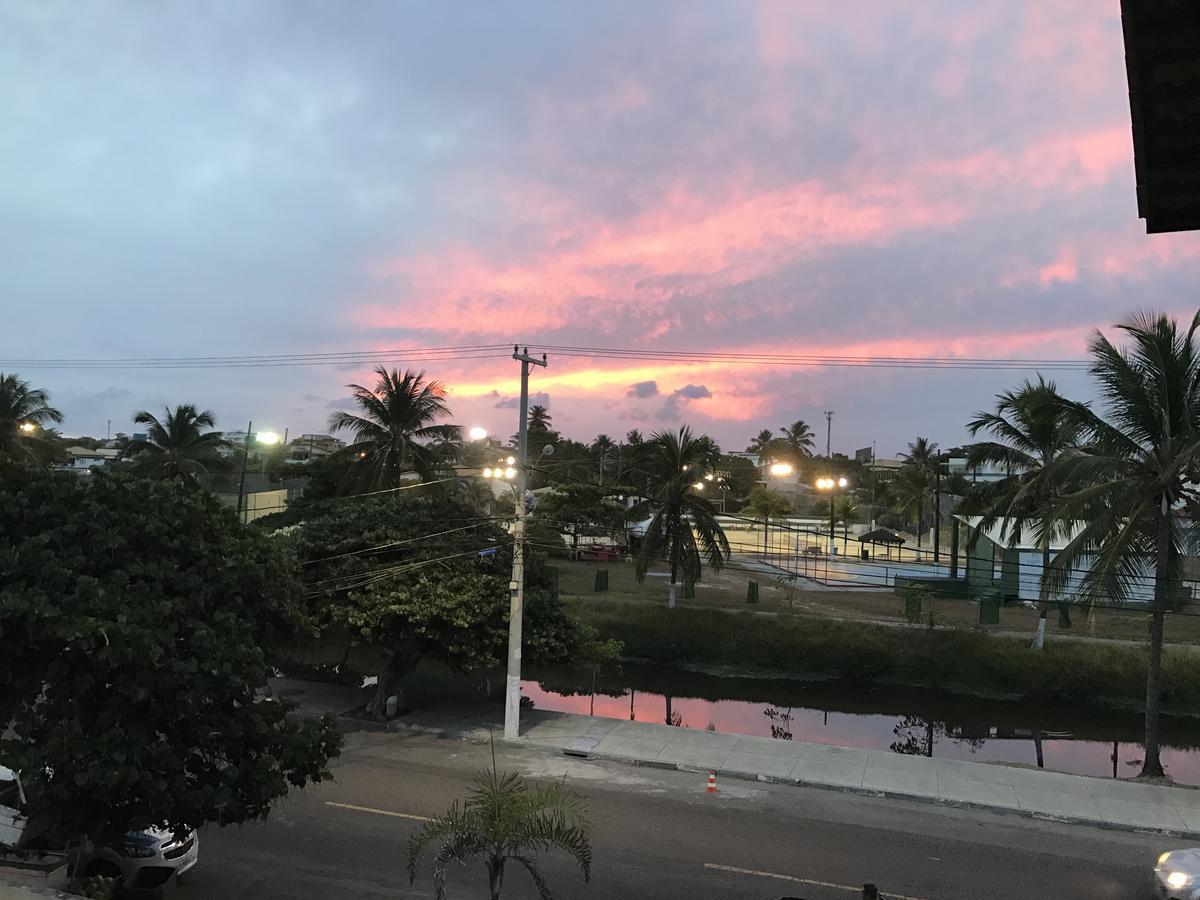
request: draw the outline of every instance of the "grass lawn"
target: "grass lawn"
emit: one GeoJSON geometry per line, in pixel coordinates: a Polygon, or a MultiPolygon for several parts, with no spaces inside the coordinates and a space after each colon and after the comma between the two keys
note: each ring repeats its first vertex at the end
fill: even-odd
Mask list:
{"type": "MultiPolygon", "coordinates": [[[[816,590],[792,587],[779,578],[734,567],[715,572],[706,568],[695,590],[696,598],[684,600],[680,586],[677,602],[680,606],[727,609],[780,615],[905,624],[904,600],[890,589],[859,590],[838,588],[816,590]],[[759,604],[746,605],[747,585],[752,580],[759,582],[759,604]]],[[[669,580],[665,567],[651,570],[640,584],[635,578],[633,563],[621,561],[606,563],[555,560],[551,563],[559,568],[559,592],[568,597],[642,602],[666,606],[669,580]],[[593,591],[596,570],[608,570],[609,592],[598,594],[593,591]]],[[[1072,609],[1072,629],[1058,629],[1057,609],[1052,608],[1048,618],[1047,639],[1052,641],[1057,634],[1137,641],[1146,640],[1148,615],[1135,610],[1096,609],[1090,619],[1080,610],[1072,609]]],[[[978,627],[978,606],[963,600],[939,599],[934,604],[935,621],[948,626],[978,627]]],[[[1038,612],[1020,605],[1001,607],[999,626],[980,626],[983,630],[1032,634],[1037,626],[1038,612]]],[[[1167,641],[1200,644],[1200,615],[1195,612],[1169,616],[1166,628],[1167,641]]],[[[734,559],[733,566],[744,565],[734,559]]]]}

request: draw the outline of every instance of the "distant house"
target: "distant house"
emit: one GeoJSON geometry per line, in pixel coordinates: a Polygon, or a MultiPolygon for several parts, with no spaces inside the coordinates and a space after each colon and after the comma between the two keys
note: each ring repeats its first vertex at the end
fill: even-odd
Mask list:
{"type": "MultiPolygon", "coordinates": [[[[986,529],[981,527],[982,517],[958,515],[954,518],[966,528],[966,587],[968,599],[989,605],[1007,601],[1035,601],[1039,599],[1043,574],[1043,554],[1034,537],[1038,523],[1031,523],[1024,533],[1014,537],[999,522],[986,529]]],[[[1151,563],[1147,559],[1142,572],[1132,576],[1129,599],[1135,602],[1150,602],[1153,598],[1154,579],[1151,563]]],[[[1084,559],[1076,562],[1063,590],[1062,599],[1069,601],[1078,594],[1088,561],[1084,559]]],[[[1050,548],[1052,556],[1077,535],[1083,526],[1082,522],[1070,527],[1065,534],[1051,540],[1050,548]]]]}
{"type": "Polygon", "coordinates": [[[946,459],[946,475],[961,475],[969,482],[995,482],[1020,473],[1014,470],[1001,468],[989,465],[970,466],[966,457],[958,457],[946,459]]]}
{"type": "Polygon", "coordinates": [[[326,434],[303,434],[289,442],[287,449],[286,461],[291,462],[304,462],[327,457],[345,448],[347,443],[337,438],[326,434]]]}
{"type": "Polygon", "coordinates": [[[67,471],[80,475],[86,475],[94,468],[104,466],[118,458],[120,451],[115,449],[91,449],[79,446],[67,447],[67,461],[53,467],[59,471],[67,471]]]}

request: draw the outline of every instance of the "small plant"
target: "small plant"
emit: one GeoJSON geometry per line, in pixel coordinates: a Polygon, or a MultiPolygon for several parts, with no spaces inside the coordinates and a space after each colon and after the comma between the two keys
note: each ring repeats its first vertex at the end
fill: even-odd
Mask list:
{"type": "Polygon", "coordinates": [[[529,873],[542,900],[553,900],[554,896],[540,872],[532,853],[558,848],[570,854],[581,869],[585,881],[590,880],[591,853],[589,821],[585,801],[556,781],[541,787],[532,787],[516,772],[498,773],[493,750],[492,766],[478,774],[465,802],[456,801],[447,812],[422,826],[408,843],[408,869],[411,883],[415,882],[420,856],[430,847],[436,848],[433,873],[435,900],[445,900],[447,863],[463,863],[482,858],[487,868],[491,900],[499,900],[507,862],[517,862],[529,873]]]}

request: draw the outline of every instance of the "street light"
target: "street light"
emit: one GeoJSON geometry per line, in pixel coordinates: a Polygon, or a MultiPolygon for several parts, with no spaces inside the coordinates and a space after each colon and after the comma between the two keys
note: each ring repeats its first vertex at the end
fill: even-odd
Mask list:
{"type": "Polygon", "coordinates": [[[705,487],[704,481],[698,481],[693,484],[693,488],[698,491],[703,491],[705,487]]]}
{"type": "Polygon", "coordinates": [[[268,446],[272,446],[278,444],[281,439],[279,434],[271,431],[258,432],[255,438],[256,442],[268,446]]]}
{"type": "Polygon", "coordinates": [[[774,477],[780,478],[789,476],[794,472],[792,464],[784,462],[773,462],[769,468],[769,473],[774,477]]]}
{"type": "Polygon", "coordinates": [[[819,491],[830,491],[829,545],[829,555],[833,556],[835,552],[835,531],[836,525],[835,516],[834,497],[833,490],[838,489],[845,489],[848,485],[848,480],[844,477],[835,478],[831,477],[822,477],[817,479],[815,485],[819,491]]]}
{"type": "Polygon", "coordinates": [[[19,430],[29,435],[37,429],[37,425],[31,422],[23,422],[18,426],[19,430]]]}

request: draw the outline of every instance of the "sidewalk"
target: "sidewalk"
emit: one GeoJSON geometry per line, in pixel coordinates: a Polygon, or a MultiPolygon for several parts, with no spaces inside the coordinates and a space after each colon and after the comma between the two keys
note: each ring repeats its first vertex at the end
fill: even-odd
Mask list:
{"type": "MultiPolygon", "coordinates": [[[[1008,765],[947,760],[794,741],[687,729],[656,724],[535,710],[523,713],[521,742],[545,751],[630,764],[701,772],[714,771],[721,777],[794,784],[1010,812],[1021,815],[1125,830],[1154,831],[1200,839],[1200,790],[1074,775],[1008,765]]],[[[501,708],[482,702],[458,705],[448,700],[444,709],[412,713],[382,727],[397,731],[416,730],[482,741],[502,733],[501,708]]],[[[340,714],[363,700],[363,690],[279,679],[277,693],[299,702],[303,713],[330,711],[340,714]]]]}

